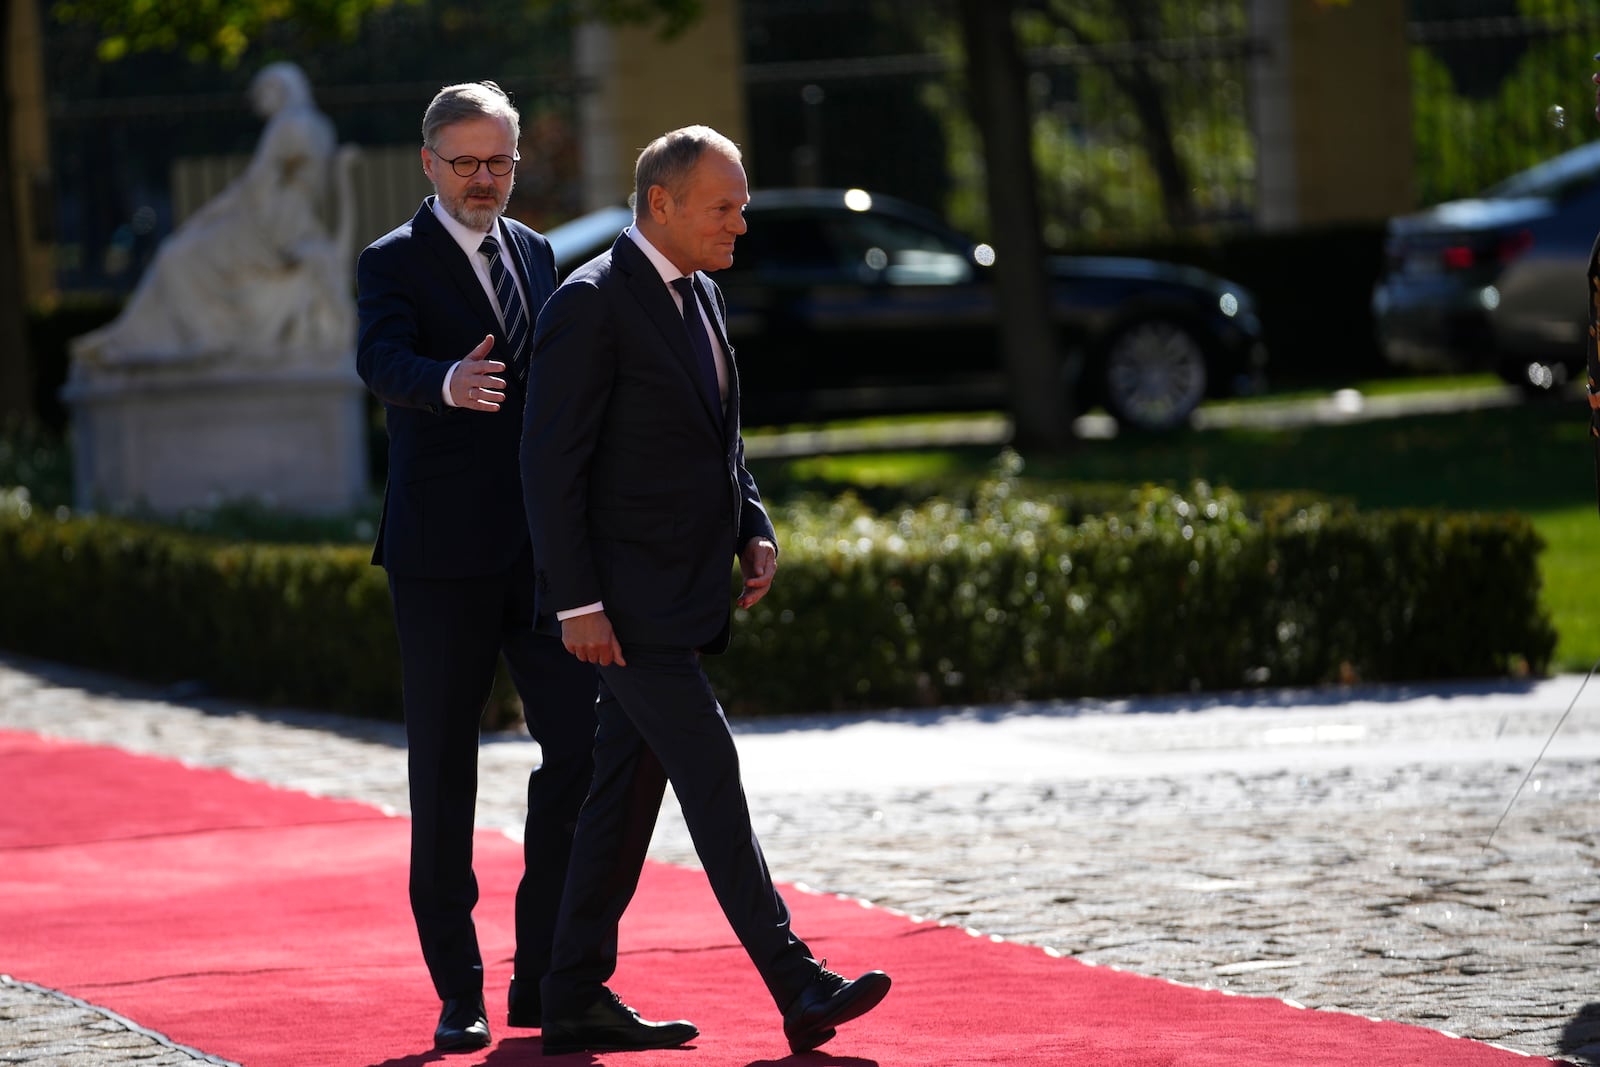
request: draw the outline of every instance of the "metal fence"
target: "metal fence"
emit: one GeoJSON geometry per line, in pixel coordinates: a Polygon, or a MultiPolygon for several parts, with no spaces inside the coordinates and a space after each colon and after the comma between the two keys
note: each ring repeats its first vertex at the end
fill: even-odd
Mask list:
{"type": "MultiPolygon", "coordinates": [[[[1096,39],[1044,18],[1023,19],[1031,86],[1039,114],[1034,141],[1041,168],[1040,192],[1050,243],[1116,243],[1174,228],[1252,224],[1259,201],[1249,65],[1270,46],[1254,34],[1245,0],[1208,0],[1158,5],[1091,2],[1057,8],[1092,10],[1115,33],[1096,39]]],[[[954,5],[948,0],[884,0],[870,4],[832,0],[746,0],[747,92],[754,127],[779,135],[757,149],[763,181],[874,185],[942,211],[970,227],[982,217],[982,143],[966,119],[954,5]]],[[[1409,0],[1406,6],[1418,203],[1469,195],[1506,176],[1595,137],[1592,55],[1600,50],[1600,2],[1590,0],[1409,0]]]]}
{"type": "MultiPolygon", "coordinates": [[[[1162,17],[1147,25],[1138,23],[1132,5],[1105,0],[1093,6],[1100,22],[1071,26],[1042,16],[1026,16],[1018,23],[1036,112],[1035,139],[1047,240],[1056,245],[1088,235],[1136,235],[1173,225],[1247,221],[1254,204],[1254,157],[1248,121],[1248,63],[1256,48],[1248,31],[1245,0],[1206,0],[1162,6],[1162,17]],[[1176,147],[1169,158],[1157,151],[1157,144],[1176,147]]],[[[746,40],[746,97],[755,138],[753,177],[765,184],[861,185],[921,203],[972,229],[983,218],[983,149],[967,115],[957,12],[951,0],[747,0],[742,6],[746,40]]]]}
{"type": "MultiPolygon", "coordinates": [[[[122,292],[134,286],[162,239],[243,170],[263,126],[242,98],[208,94],[187,97],[128,99],[55,106],[51,114],[58,281],[64,291],[122,292]]],[[[374,87],[313,87],[319,106],[333,123],[340,140],[362,150],[352,175],[357,248],[410,217],[431,188],[419,169],[420,114],[439,82],[374,87]]],[[[570,86],[512,86],[523,115],[523,156],[512,212],[538,226],[577,214],[575,95],[570,86]]]]}
{"type": "MultiPolygon", "coordinates": [[[[1264,48],[1251,31],[1248,0],[1059,4],[1068,22],[1030,15],[1021,23],[1032,94],[1046,236],[1055,245],[1135,241],[1172,228],[1251,225],[1257,208],[1256,148],[1251,124],[1250,65],[1264,48]],[[1073,10],[1093,8],[1102,18],[1092,30],[1069,23],[1073,10]],[[1140,23],[1136,11],[1160,15],[1140,23]]],[[[967,118],[958,24],[953,0],[743,0],[748,165],[755,185],[860,185],[922,203],[970,229],[983,218],[981,140],[967,118]]],[[[244,74],[220,89],[216,74],[173,74],[151,57],[113,77],[86,60],[82,42],[55,29],[49,54],[52,219],[62,290],[127,291],[164,236],[243,165],[261,130],[242,92],[244,74]],[[128,91],[149,81],[163,91],[128,91]]],[[[1463,195],[1595,136],[1590,58],[1600,47],[1600,0],[1539,0],[1479,0],[1408,0],[1419,203],[1463,195]]],[[[327,52],[310,71],[318,102],[345,140],[367,152],[357,171],[357,238],[368,241],[410,214],[427,190],[415,157],[421,108],[448,73],[386,81],[386,71],[410,70],[404,49],[479,69],[505,69],[524,114],[524,149],[515,212],[537,226],[562,220],[580,211],[577,116],[581,87],[570,74],[570,43],[547,33],[532,59],[479,28],[472,38],[502,57],[492,62],[454,55],[411,25],[422,9],[402,6],[357,48],[327,52]]]]}
{"type": "Polygon", "coordinates": [[[577,86],[572,73],[570,40],[560,12],[538,13],[522,0],[480,0],[472,5],[397,4],[365,19],[355,41],[332,41],[303,34],[295,22],[270,25],[238,69],[189,61],[181,54],[144,53],[104,63],[96,55],[97,29],[53,19],[51,0],[9,0],[40,5],[52,177],[50,192],[60,290],[126,293],[137,281],[162,239],[236,174],[258,143],[264,124],[247,99],[250,79],[269,59],[292,58],[307,74],[318,107],[330,118],[339,140],[364,151],[353,175],[357,240],[369,241],[410,216],[429,189],[419,170],[420,119],[427,103],[441,85],[483,77],[486,70],[511,92],[522,114],[523,145],[513,209],[534,224],[548,225],[577,213],[577,86]]]}

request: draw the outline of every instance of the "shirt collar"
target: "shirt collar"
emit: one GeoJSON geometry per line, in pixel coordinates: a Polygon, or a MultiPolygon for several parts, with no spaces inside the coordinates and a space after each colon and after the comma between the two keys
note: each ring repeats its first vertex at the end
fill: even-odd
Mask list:
{"type": "Polygon", "coordinates": [[[635,227],[631,225],[623,231],[640,249],[658,272],[663,282],[668,285],[679,278],[693,276],[684,274],[635,227]]]}

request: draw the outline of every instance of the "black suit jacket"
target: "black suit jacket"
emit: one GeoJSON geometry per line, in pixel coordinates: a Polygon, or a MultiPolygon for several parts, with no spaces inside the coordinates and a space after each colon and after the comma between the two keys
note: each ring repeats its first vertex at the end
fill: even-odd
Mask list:
{"type": "MultiPolygon", "coordinates": [[[[508,347],[496,313],[465,254],[432,213],[431,195],[411,220],[373,243],[359,257],[357,268],[359,324],[357,368],[365,383],[386,404],[389,462],[384,508],[372,559],[394,574],[411,577],[452,578],[477,576],[507,569],[528,540],[518,461],[525,391],[508,371],[507,398],[497,413],[450,408],[441,398],[446,371],[492,332],[497,341],[489,357],[507,361],[508,347]]],[[[541,235],[512,219],[503,219],[512,257],[526,289],[532,315],[556,287],[556,269],[550,245],[541,235]]]]}
{"type": "Polygon", "coordinates": [[[729,370],[727,414],[714,408],[697,382],[699,374],[680,313],[660,275],[626,233],[608,251],[572,274],[546,303],[535,326],[522,453],[523,486],[544,611],[558,611],[601,601],[625,653],[629,642],[722,651],[727,645],[733,556],[752,538],[775,536],[754,481],[745,467],[739,424],[738,376],[732,347],[727,344],[721,293],[704,273],[697,274],[702,309],[721,341],[729,370]]]}

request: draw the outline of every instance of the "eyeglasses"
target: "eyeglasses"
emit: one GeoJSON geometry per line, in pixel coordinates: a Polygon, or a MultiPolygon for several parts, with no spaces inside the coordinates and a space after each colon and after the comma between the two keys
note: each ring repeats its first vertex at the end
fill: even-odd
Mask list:
{"type": "Polygon", "coordinates": [[[465,155],[447,159],[440,156],[441,161],[449,164],[457,176],[469,178],[475,175],[481,166],[486,167],[492,176],[499,177],[509,175],[520,158],[520,152],[510,156],[498,155],[484,159],[469,155],[465,155]]]}

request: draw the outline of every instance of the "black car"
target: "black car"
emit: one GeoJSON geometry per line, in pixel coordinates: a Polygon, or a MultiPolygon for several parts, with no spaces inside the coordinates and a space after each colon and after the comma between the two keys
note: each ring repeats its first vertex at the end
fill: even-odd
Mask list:
{"type": "MultiPolygon", "coordinates": [[[[733,267],[714,276],[728,302],[730,340],[739,351],[743,418],[749,424],[768,424],[896,412],[1005,409],[1008,405],[997,329],[991,246],[973,243],[912,204],[860,190],[776,189],[755,192],[747,210],[748,232],[737,241],[733,267]]],[[[1063,418],[1101,404],[1124,425],[1148,430],[1180,426],[1204,397],[1248,392],[1258,383],[1266,357],[1252,298],[1242,287],[1193,268],[1137,258],[1063,257],[1049,260],[1065,402],[1069,381],[1077,410],[1062,409],[1063,418]]],[[[615,207],[593,213],[548,231],[563,276],[606,248],[632,218],[627,208],[615,207]]]]}
{"type": "Polygon", "coordinates": [[[1472,198],[1447,202],[1388,221],[1384,267],[1373,293],[1373,311],[1381,349],[1392,364],[1414,369],[1495,371],[1505,380],[1534,392],[1553,388],[1583,375],[1589,308],[1585,277],[1600,216],[1600,142],[1591,142],[1510,177],[1472,198]]]}

